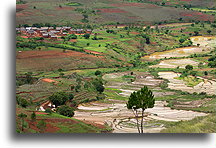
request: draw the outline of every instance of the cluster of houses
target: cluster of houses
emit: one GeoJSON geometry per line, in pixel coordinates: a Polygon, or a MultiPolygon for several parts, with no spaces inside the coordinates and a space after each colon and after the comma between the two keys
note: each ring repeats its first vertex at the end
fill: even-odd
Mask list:
{"type": "Polygon", "coordinates": [[[51,27],[39,27],[41,28],[33,27],[23,27],[19,28],[16,28],[16,29],[17,34],[18,32],[22,34],[23,35],[27,36],[28,38],[37,37],[49,38],[53,39],[57,39],[58,37],[67,36],[68,34],[83,35],[87,33],[91,34],[92,32],[92,30],[90,29],[74,29],[71,27],[55,27],[57,28],[51,27]]]}

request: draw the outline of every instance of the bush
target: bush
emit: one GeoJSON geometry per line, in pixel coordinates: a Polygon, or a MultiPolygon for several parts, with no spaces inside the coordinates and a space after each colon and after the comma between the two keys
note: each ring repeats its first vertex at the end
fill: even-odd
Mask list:
{"type": "Polygon", "coordinates": [[[167,88],[168,86],[167,82],[163,81],[163,82],[159,84],[160,88],[163,89],[167,88]]]}
{"type": "Polygon", "coordinates": [[[73,94],[69,94],[69,100],[71,101],[74,97],[74,95],[73,94]]]}
{"type": "Polygon", "coordinates": [[[89,39],[90,36],[91,35],[87,33],[82,36],[86,39],[89,39]]]}
{"type": "Polygon", "coordinates": [[[103,73],[101,71],[97,70],[95,73],[96,76],[101,75],[103,73]]]}
{"type": "Polygon", "coordinates": [[[45,108],[45,112],[49,114],[52,114],[52,110],[49,108],[47,108],[46,110],[45,108]]]}
{"type": "Polygon", "coordinates": [[[51,96],[48,98],[57,108],[59,105],[63,105],[67,102],[66,101],[70,100],[69,99],[68,95],[64,92],[57,92],[55,93],[51,96]]]}
{"type": "Polygon", "coordinates": [[[64,116],[71,117],[75,116],[74,115],[74,109],[66,105],[61,105],[63,106],[60,106],[57,110],[58,113],[64,116]]]}
{"type": "Polygon", "coordinates": [[[193,68],[193,66],[191,65],[187,65],[186,64],[185,69],[190,70],[194,69],[193,68]]]}
{"type": "Polygon", "coordinates": [[[16,96],[16,98],[17,104],[21,106],[22,107],[26,108],[29,104],[27,100],[19,96],[16,96]]]}
{"type": "Polygon", "coordinates": [[[31,120],[34,121],[36,120],[36,115],[34,111],[31,115],[31,120]]]}
{"type": "Polygon", "coordinates": [[[92,84],[93,84],[96,90],[100,93],[102,93],[103,92],[105,88],[104,88],[102,80],[98,79],[94,79],[96,80],[93,80],[92,84]]]}

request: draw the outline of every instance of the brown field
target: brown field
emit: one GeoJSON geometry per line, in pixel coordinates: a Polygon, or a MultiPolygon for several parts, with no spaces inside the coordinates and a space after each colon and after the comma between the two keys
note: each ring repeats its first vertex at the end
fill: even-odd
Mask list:
{"type": "Polygon", "coordinates": [[[89,68],[97,67],[96,63],[101,63],[112,64],[112,60],[105,59],[104,56],[97,56],[89,54],[73,51],[62,52],[62,50],[53,50],[49,51],[23,51],[19,53],[17,53],[16,63],[17,67],[17,72],[24,71],[43,71],[56,70],[60,68],[67,69],[74,69],[85,68],[85,66],[89,68]],[[84,67],[79,67],[82,65],[84,67]]]}
{"type": "Polygon", "coordinates": [[[17,59],[21,59],[36,58],[55,58],[70,57],[96,57],[93,55],[91,55],[79,52],[73,51],[62,52],[61,50],[54,50],[50,51],[24,51],[20,53],[17,55],[17,59]]]}

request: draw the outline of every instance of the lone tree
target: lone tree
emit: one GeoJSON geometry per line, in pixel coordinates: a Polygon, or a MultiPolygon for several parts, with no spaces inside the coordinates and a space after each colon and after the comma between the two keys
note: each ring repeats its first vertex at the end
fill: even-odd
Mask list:
{"type": "Polygon", "coordinates": [[[97,76],[102,74],[102,72],[98,70],[96,71],[95,72],[96,77],[97,76]]]}
{"type": "Polygon", "coordinates": [[[37,128],[40,129],[40,133],[44,132],[46,127],[46,123],[44,119],[40,120],[37,124],[37,128]]]}
{"type": "Polygon", "coordinates": [[[31,115],[31,119],[32,121],[36,121],[36,115],[34,111],[31,115]]]}
{"type": "Polygon", "coordinates": [[[137,128],[139,133],[143,133],[143,127],[144,111],[148,108],[153,108],[155,103],[154,95],[153,95],[151,90],[149,90],[147,86],[145,86],[140,90],[136,92],[133,92],[130,96],[127,104],[127,108],[132,110],[136,119],[137,123],[137,128]],[[139,109],[141,109],[141,122],[139,126],[139,123],[139,109]]]}
{"type": "Polygon", "coordinates": [[[210,34],[211,32],[211,30],[207,30],[207,33],[210,34]]]}

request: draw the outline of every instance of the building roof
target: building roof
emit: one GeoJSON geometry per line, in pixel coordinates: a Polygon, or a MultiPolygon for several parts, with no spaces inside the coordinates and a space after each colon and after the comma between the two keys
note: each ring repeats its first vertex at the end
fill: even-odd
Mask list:
{"type": "Polygon", "coordinates": [[[29,30],[26,32],[32,34],[36,31],[33,30],[29,30]]]}
{"type": "Polygon", "coordinates": [[[49,36],[49,34],[45,33],[47,34],[41,34],[44,36],[49,36]]]}
{"type": "Polygon", "coordinates": [[[39,29],[46,30],[49,28],[47,27],[42,27],[39,29]]]}
{"type": "Polygon", "coordinates": [[[63,28],[61,27],[56,27],[56,30],[61,30],[63,28]]]}

